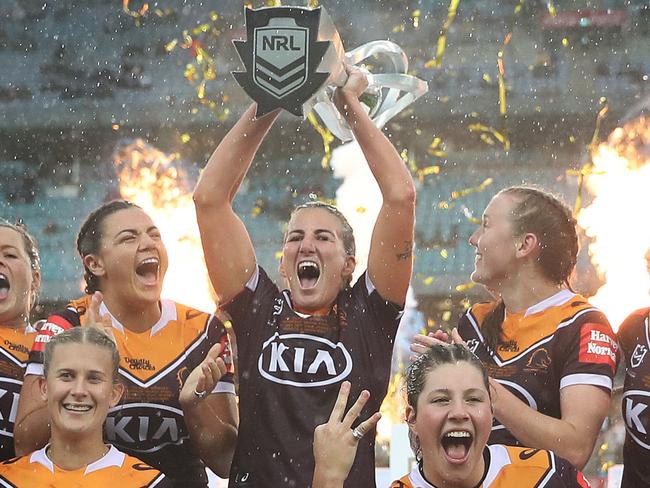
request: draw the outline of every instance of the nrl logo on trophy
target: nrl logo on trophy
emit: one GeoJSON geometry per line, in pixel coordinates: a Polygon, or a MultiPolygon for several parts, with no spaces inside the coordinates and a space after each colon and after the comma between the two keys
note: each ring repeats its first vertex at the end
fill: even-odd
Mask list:
{"type": "Polygon", "coordinates": [[[336,137],[345,142],[353,139],[352,131],[336,108],[333,99],[336,87],[344,85],[347,78],[345,66],[362,64],[366,59],[380,57],[389,62],[383,73],[374,74],[365,70],[369,82],[365,94],[375,102],[365,105],[371,120],[379,128],[428,90],[426,82],[408,74],[408,59],[399,46],[387,40],[372,41],[345,53],[340,35],[323,6],[313,9],[301,7],[271,7],[273,8],[245,9],[247,41],[233,41],[246,71],[232,73],[235,79],[257,104],[256,116],[260,117],[280,107],[297,116],[306,116],[313,111],[336,137]]]}
{"type": "Polygon", "coordinates": [[[303,115],[303,105],[323,85],[330,75],[330,72],[316,72],[330,44],[330,41],[318,41],[318,33],[321,16],[321,9],[312,10],[301,8],[286,7],[280,8],[246,9],[246,17],[247,41],[234,41],[235,47],[247,71],[233,73],[234,77],[250,97],[258,103],[257,115],[259,117],[278,108],[282,108],[296,115],[303,115]]]}

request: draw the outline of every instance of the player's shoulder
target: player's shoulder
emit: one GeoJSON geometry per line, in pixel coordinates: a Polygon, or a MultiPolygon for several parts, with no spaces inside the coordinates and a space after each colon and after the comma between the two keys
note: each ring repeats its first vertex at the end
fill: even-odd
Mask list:
{"type": "Polygon", "coordinates": [[[41,464],[32,462],[33,453],[27,455],[13,458],[0,462],[0,487],[44,486],[51,485],[51,471],[41,464]]]}
{"type": "Polygon", "coordinates": [[[635,330],[638,328],[642,328],[646,323],[646,321],[650,321],[650,307],[647,307],[636,310],[627,316],[620,326],[618,330],[618,335],[623,335],[629,331],[635,330]]]}
{"type": "Polygon", "coordinates": [[[392,482],[389,488],[414,488],[413,485],[410,480],[409,475],[406,475],[401,478],[392,482]]]}
{"type": "Polygon", "coordinates": [[[145,463],[136,457],[125,455],[124,461],[122,465],[123,470],[128,478],[143,483],[142,485],[138,484],[137,486],[149,487],[158,486],[163,486],[158,484],[152,484],[161,482],[165,477],[161,471],[145,463]]]}
{"type": "Polygon", "coordinates": [[[163,310],[168,309],[170,312],[173,308],[174,314],[174,318],[179,322],[186,324],[200,324],[205,325],[210,318],[211,320],[212,314],[197,309],[191,306],[169,300],[163,299],[161,302],[163,310]]]}
{"type": "Polygon", "coordinates": [[[555,455],[552,451],[541,449],[500,445],[489,445],[491,460],[490,470],[494,472],[499,471],[499,477],[505,479],[517,479],[517,486],[540,486],[545,480],[551,483],[547,486],[557,486],[575,488],[590,488],[588,483],[581,472],[568,461],[555,455]]]}
{"type": "Polygon", "coordinates": [[[91,298],[91,295],[86,295],[69,301],[66,307],[66,310],[72,311],[76,312],[79,316],[84,316],[89,307],[91,298]]]}
{"type": "MultiPolygon", "coordinates": [[[[548,450],[514,446],[496,445],[503,449],[507,452],[507,458],[512,466],[523,467],[533,467],[546,469],[553,465],[554,461],[554,456],[552,452],[548,450]]],[[[493,449],[490,449],[492,458],[496,461],[501,460],[501,455],[497,453],[497,448],[493,449]]]]}
{"type": "Polygon", "coordinates": [[[469,316],[476,321],[479,326],[483,323],[485,319],[488,315],[496,306],[496,301],[487,301],[485,302],[479,302],[472,305],[467,309],[465,316],[469,316]]]}

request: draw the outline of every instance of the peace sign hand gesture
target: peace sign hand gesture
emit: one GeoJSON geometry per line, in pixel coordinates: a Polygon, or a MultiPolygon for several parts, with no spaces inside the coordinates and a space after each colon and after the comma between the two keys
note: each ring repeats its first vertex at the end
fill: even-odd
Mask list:
{"type": "Polygon", "coordinates": [[[364,389],[346,414],[345,410],[351,386],[347,381],[341,385],[336,402],[327,423],[317,426],[314,433],[314,443],[313,447],[316,464],[314,475],[313,488],[342,487],[354,461],[359,441],[364,435],[374,428],[381,417],[379,412],[374,413],[371,417],[359,424],[356,428],[352,429],[352,425],[358,417],[369,398],[371,393],[364,389]]]}

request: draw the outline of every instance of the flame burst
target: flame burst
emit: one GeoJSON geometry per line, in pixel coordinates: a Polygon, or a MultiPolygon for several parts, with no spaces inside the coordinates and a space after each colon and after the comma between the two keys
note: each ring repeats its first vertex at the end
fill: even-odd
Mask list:
{"type": "Polygon", "coordinates": [[[175,164],[178,155],[167,155],[142,140],[138,139],[119,148],[114,157],[114,163],[118,174],[120,194],[126,199],[142,207],[149,215],[159,228],[169,256],[169,267],[164,280],[162,296],[207,312],[212,312],[215,308],[214,294],[211,289],[207,275],[191,193],[183,170],[175,164]]]}
{"type": "Polygon", "coordinates": [[[578,219],[580,225],[593,240],[588,248],[592,261],[606,282],[590,301],[604,311],[615,330],[629,313],[650,303],[650,281],[644,256],[650,245],[650,227],[647,214],[650,209],[650,118],[643,116],[613,130],[607,141],[598,145],[592,153],[593,169],[587,180],[587,186],[594,199],[592,204],[580,212],[578,219]]]}

